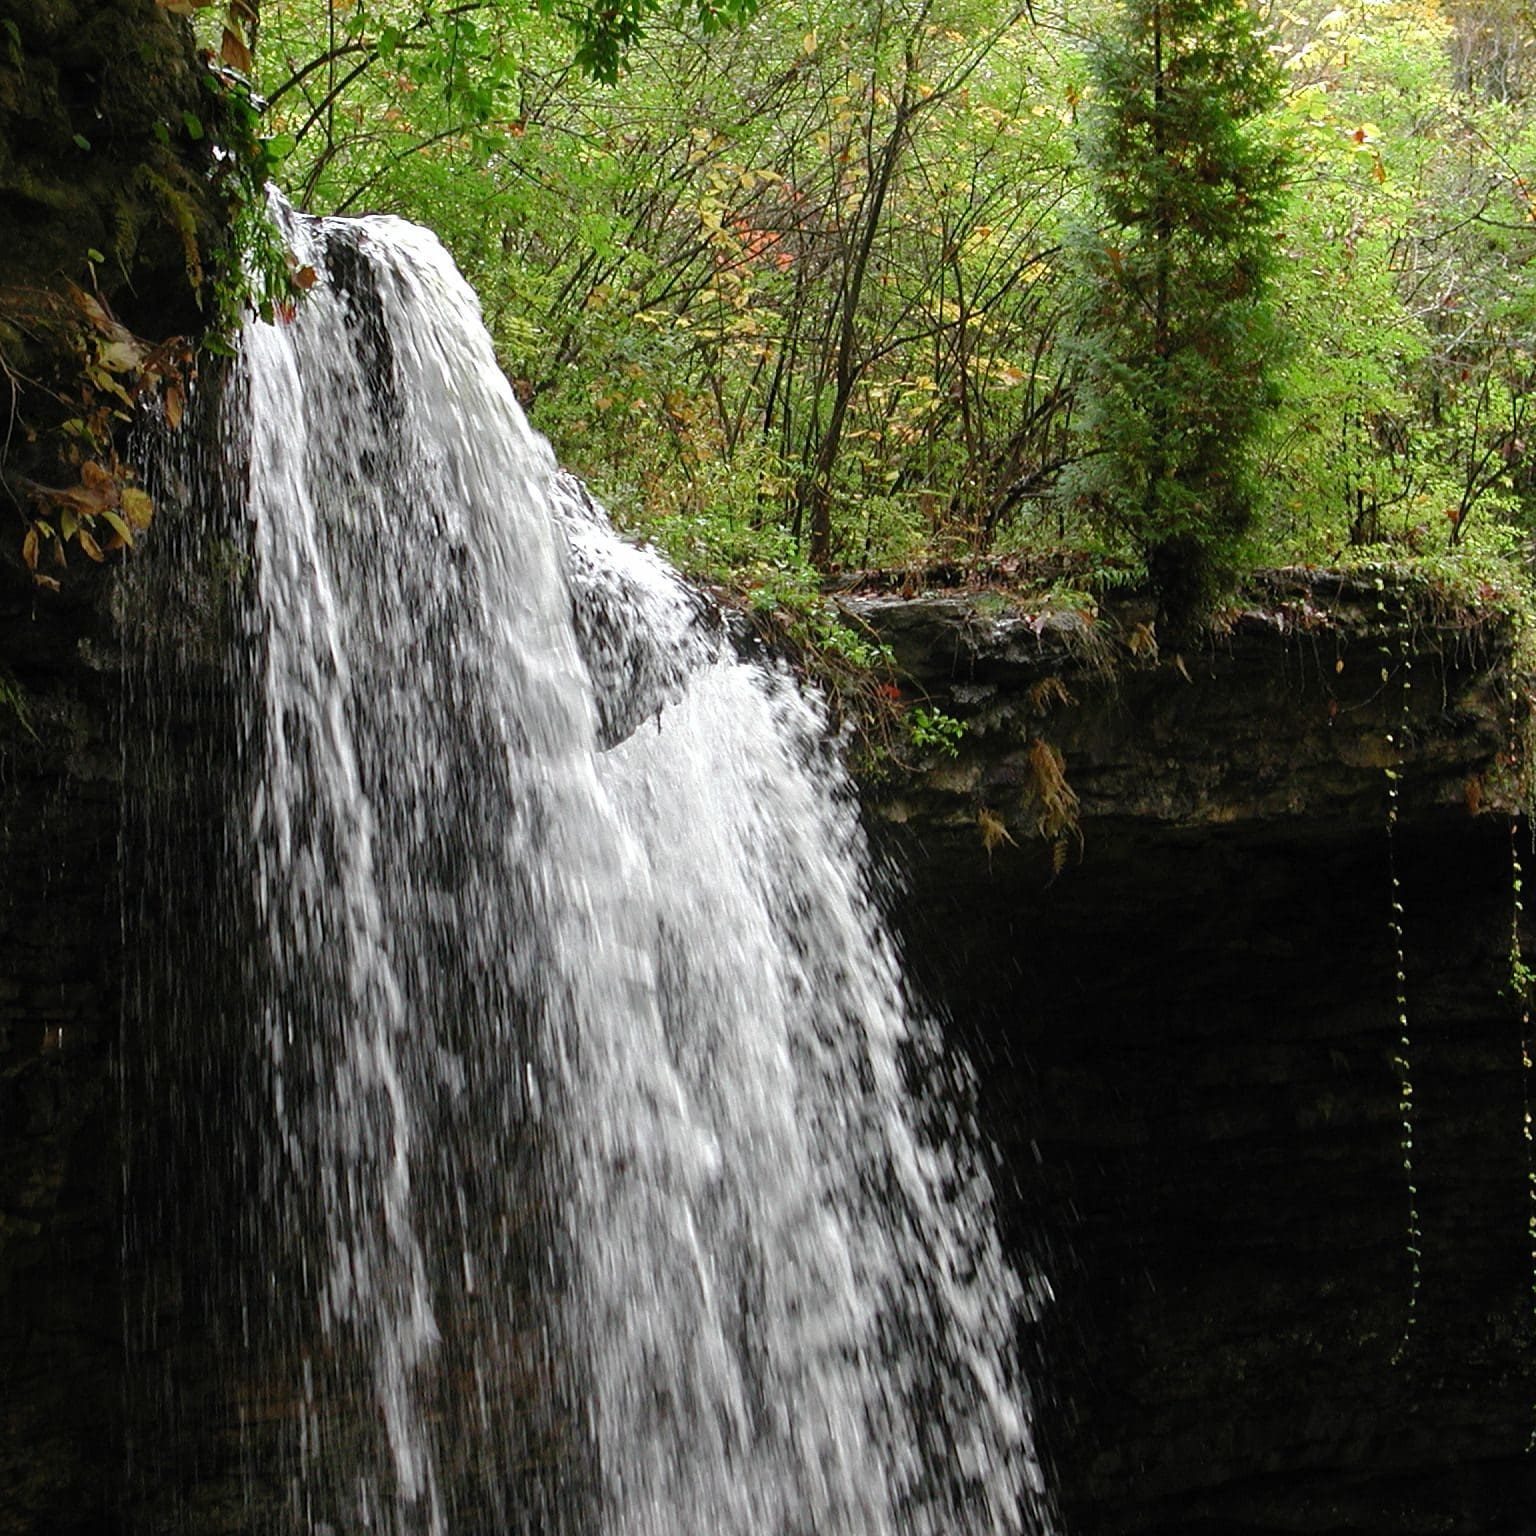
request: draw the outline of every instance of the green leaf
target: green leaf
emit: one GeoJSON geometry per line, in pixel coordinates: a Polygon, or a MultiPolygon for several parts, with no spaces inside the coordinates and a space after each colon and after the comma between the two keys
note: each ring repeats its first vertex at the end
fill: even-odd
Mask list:
{"type": "Polygon", "coordinates": [[[100,515],[127,546],[132,547],[134,543],[133,533],[128,523],[117,513],[105,509],[100,515]]]}

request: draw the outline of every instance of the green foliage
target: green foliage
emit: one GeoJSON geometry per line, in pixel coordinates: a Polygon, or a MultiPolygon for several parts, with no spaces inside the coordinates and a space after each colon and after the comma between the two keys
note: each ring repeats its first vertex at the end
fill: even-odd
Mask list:
{"type": "Polygon", "coordinates": [[[268,210],[267,188],[281,170],[286,142],[265,132],[264,106],[246,76],[225,66],[211,66],[202,81],[209,98],[209,131],[217,148],[216,171],[227,207],[228,231],[226,249],[210,254],[213,299],[204,344],[210,351],[227,352],[247,310],[254,310],[270,320],[276,306],[295,300],[300,290],[292,262],[268,210]]]}
{"type": "Polygon", "coordinates": [[[634,489],[615,482],[604,489],[617,518],[656,545],[676,568],[716,589],[727,603],[744,610],[768,630],[774,640],[799,653],[835,690],[849,673],[861,675],[888,664],[887,650],[852,625],[822,591],[821,578],[787,530],[763,522],[759,507],[734,495],[741,483],[717,465],[694,476],[684,494],[663,511],[653,502],[636,501],[634,489]]]}
{"type": "MultiPolygon", "coordinates": [[[[661,10],[660,0],[606,0],[601,6],[560,4],[555,0],[536,0],[541,14],[558,16],[572,32],[577,44],[573,57],[574,66],[601,82],[611,85],[617,81],[627,53],[641,40],[646,28],[661,10]]],[[[705,35],[743,21],[755,11],[758,0],[696,0],[695,17],[705,35]]]]}
{"type": "Polygon", "coordinates": [[[1292,87],[1285,111],[1301,156],[1297,197],[1288,226],[1283,308],[1299,342],[1286,374],[1282,423],[1266,450],[1267,470],[1283,491],[1268,537],[1283,548],[1327,560],[1344,548],[1388,542],[1399,552],[1461,546],[1482,522],[1527,523],[1531,477],[1524,446],[1536,297],[1521,276],[1536,240],[1522,168],[1532,164],[1531,116],[1507,70],[1500,99],[1469,88],[1479,48],[1497,41],[1496,16],[1482,12],[1475,38],[1464,31],[1467,16],[1415,0],[1382,0],[1371,6],[1291,20],[1283,38],[1292,87]]]}
{"type": "Polygon", "coordinates": [[[865,9],[765,0],[743,26],[747,3],[668,10],[633,0],[605,12],[491,0],[472,7],[267,0],[254,81],[272,103],[257,141],[299,202],[320,210],[397,212],[433,225],[478,288],[499,353],[534,421],[624,519],[707,579],[814,613],[826,568],[963,561],[995,552],[1090,551],[1105,583],[1156,578],[1169,613],[1195,607],[1237,562],[1487,551],[1536,532],[1536,465],[1527,449],[1536,329],[1532,57],[1496,16],[1443,15],[1434,0],[1301,1],[1260,35],[1237,0],[1101,0],[1025,14],[981,0],[898,0],[865,9]]]}
{"type": "Polygon", "coordinates": [[[907,715],[907,726],[911,741],[915,747],[949,757],[958,756],[960,742],[965,734],[966,726],[964,722],[939,710],[919,705],[911,707],[907,715]]]}
{"type": "Polygon", "coordinates": [[[1077,345],[1083,378],[1079,409],[1086,450],[1065,487],[1099,521],[1126,534],[1146,560],[1167,617],[1183,623],[1209,603],[1221,574],[1229,571],[1260,503],[1256,447],[1277,402],[1276,367],[1281,345],[1272,289],[1288,161],[1265,117],[1280,99],[1280,77],[1243,0],[1130,0],[1093,55],[1095,94],[1084,150],[1093,193],[1090,224],[1076,233],[1081,330],[1077,345]]]}
{"type": "MultiPolygon", "coordinates": [[[[1042,490],[1061,457],[1066,404],[1059,363],[1044,345],[1059,316],[1059,272],[1049,259],[1069,157],[1073,73],[1045,58],[1033,33],[979,0],[911,1],[852,13],[819,0],[810,7],[766,6],[747,29],[705,32],[659,15],[630,50],[619,86],[600,89],[572,74],[567,35],[526,12],[478,13],[473,75],[495,112],[468,129],[423,37],[397,28],[389,67],[328,88],[331,63],[282,67],[268,81],[276,129],[295,141],[286,175],[302,200],[319,208],[384,208],[426,218],[443,235],[478,288],[506,366],[564,459],[599,482],[628,481],[657,516],[667,513],[667,482],[729,481],[765,530],[784,531],[824,564],[927,557],[983,545],[1042,490]]],[[[301,41],[281,7],[264,19],[264,52],[301,41]]]]}

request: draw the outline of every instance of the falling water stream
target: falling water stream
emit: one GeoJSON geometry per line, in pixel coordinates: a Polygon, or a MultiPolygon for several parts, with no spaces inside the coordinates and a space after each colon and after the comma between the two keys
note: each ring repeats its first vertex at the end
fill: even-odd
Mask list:
{"type": "Polygon", "coordinates": [[[252,789],[245,815],[260,955],[250,967],[263,1079],[262,1180],[273,1257],[255,1288],[301,1341],[289,1358],[297,1428],[281,1530],[482,1533],[542,1530],[624,1536],[1015,1536],[1047,1526],[1014,1336],[1029,1296],[1000,1256],[986,1184],[931,1027],[912,1007],[872,896],[869,856],[818,705],[772,664],[742,658],[717,614],[652,555],[623,543],[529,427],[497,366],[473,296],[431,234],[394,220],[317,221],[284,214],[289,240],[318,281],[290,318],[248,326],[230,412],[246,421],[251,608],[244,620],[258,686],[245,731],[252,789]],[[534,1457],[509,1428],[539,1400],[561,1404],[534,1457]]]}

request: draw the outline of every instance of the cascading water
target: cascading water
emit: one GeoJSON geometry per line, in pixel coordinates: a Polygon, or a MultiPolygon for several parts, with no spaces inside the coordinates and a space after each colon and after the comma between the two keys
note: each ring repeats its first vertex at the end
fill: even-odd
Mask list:
{"type": "Polygon", "coordinates": [[[952,1099],[910,1096],[906,1079],[939,1066],[929,1027],[908,1008],[893,947],[877,920],[862,837],[815,704],[773,667],[740,660],[711,611],[654,558],[621,543],[527,425],[494,361],[473,297],[431,235],[393,220],[315,221],[284,216],[290,240],[319,279],[292,317],[247,328],[233,413],[246,418],[253,605],[247,621],[259,693],[247,726],[258,956],[245,967],[263,1038],[262,1269],[242,1307],[265,1312],[297,1404],[285,1507],[248,1528],[417,1533],[545,1530],[625,1536],[1011,1536],[1047,1526],[1013,1336],[1027,1297],[999,1256],[987,1191],[952,1099]]]}

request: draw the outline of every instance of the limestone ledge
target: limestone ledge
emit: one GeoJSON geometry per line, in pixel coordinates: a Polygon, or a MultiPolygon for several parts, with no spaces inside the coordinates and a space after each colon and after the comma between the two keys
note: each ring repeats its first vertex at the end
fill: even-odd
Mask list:
{"type": "Polygon", "coordinates": [[[1493,607],[1429,613],[1399,590],[1317,573],[1274,573],[1255,583],[1246,600],[1201,644],[1175,652],[1159,647],[1147,611],[1133,603],[1107,604],[1099,613],[1043,609],[993,594],[843,597],[844,613],[891,649],[907,700],[958,718],[966,728],[953,758],[936,751],[902,753],[865,779],[866,802],[881,820],[935,829],[974,829],[985,811],[1022,844],[1043,813],[1039,743],[1057,753],[1085,835],[1097,822],[1134,820],[1164,829],[1296,821],[1327,827],[1383,817],[1394,781],[1403,817],[1457,817],[1516,808],[1519,793],[1510,758],[1530,713],[1529,679],[1513,674],[1514,624],[1493,607]]]}

